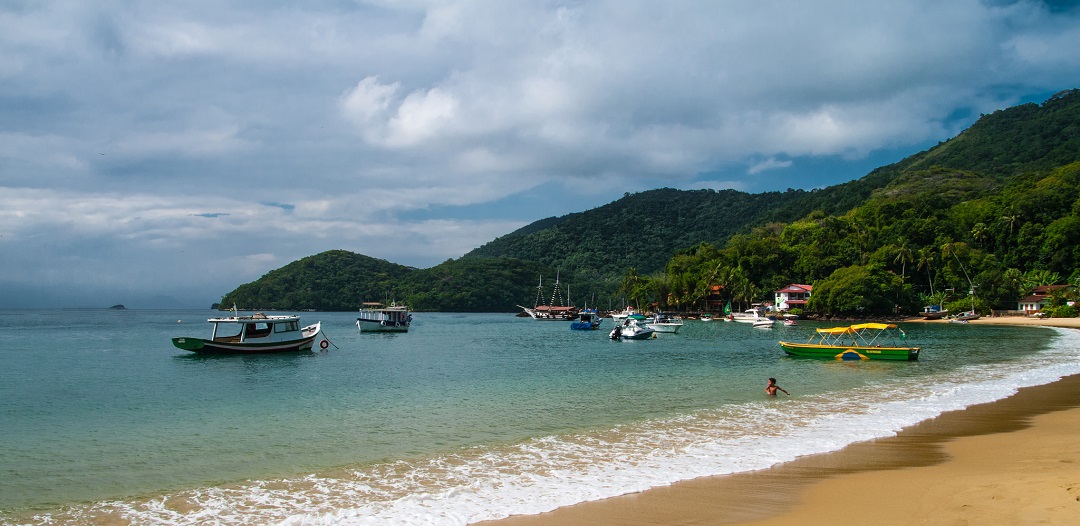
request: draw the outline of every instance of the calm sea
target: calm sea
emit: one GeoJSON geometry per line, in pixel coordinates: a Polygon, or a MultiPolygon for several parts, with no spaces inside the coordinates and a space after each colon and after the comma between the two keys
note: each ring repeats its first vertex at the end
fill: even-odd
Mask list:
{"type": "Polygon", "coordinates": [[[209,336],[211,311],[125,310],[8,311],[0,312],[0,522],[39,524],[464,524],[622,494],[695,477],[759,469],[806,454],[838,449],[849,443],[892,434],[903,427],[946,411],[1006,397],[1020,387],[1046,383],[1080,371],[1080,331],[945,324],[907,324],[908,343],[924,347],[920,362],[898,363],[820,361],[785,357],[777,340],[806,341],[818,324],[758,330],[747,324],[688,320],[680,333],[646,341],[607,340],[610,318],[599,331],[572,332],[565,323],[532,321],[507,314],[418,314],[408,334],[358,334],[354,313],[302,313],[304,323],[320,321],[332,345],[324,352],[284,355],[201,357],[171,347],[170,336],[209,336]],[[771,375],[793,396],[770,399],[762,391],[771,375]]]}

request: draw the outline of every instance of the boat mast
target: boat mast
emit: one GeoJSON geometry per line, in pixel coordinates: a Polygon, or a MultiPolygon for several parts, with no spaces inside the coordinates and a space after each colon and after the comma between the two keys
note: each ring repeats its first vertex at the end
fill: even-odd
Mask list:
{"type": "Polygon", "coordinates": [[[539,282],[537,290],[537,296],[534,302],[534,306],[538,307],[542,305],[543,296],[542,285],[542,273],[539,277],[539,282]]]}

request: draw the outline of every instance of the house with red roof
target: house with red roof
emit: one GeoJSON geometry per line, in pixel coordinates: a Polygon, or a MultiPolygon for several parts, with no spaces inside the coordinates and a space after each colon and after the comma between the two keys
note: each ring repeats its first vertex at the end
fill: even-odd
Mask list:
{"type": "Polygon", "coordinates": [[[784,311],[794,308],[805,309],[807,301],[812,294],[812,285],[796,284],[791,284],[775,292],[775,305],[777,310],[784,311]]]}
{"type": "Polygon", "coordinates": [[[1057,289],[1064,288],[1066,285],[1045,285],[1035,287],[1032,291],[1030,295],[1019,300],[1018,305],[1018,310],[1023,311],[1028,314],[1038,312],[1042,310],[1045,305],[1049,302],[1050,295],[1052,290],[1057,289]]]}

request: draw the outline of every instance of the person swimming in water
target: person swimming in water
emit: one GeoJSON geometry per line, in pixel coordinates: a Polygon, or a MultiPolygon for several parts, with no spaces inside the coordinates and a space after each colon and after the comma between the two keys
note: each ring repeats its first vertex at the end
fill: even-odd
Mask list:
{"type": "Polygon", "coordinates": [[[766,394],[770,396],[777,396],[777,390],[781,391],[790,396],[790,393],[781,387],[776,384],[776,378],[768,378],[768,384],[765,389],[766,394]]]}

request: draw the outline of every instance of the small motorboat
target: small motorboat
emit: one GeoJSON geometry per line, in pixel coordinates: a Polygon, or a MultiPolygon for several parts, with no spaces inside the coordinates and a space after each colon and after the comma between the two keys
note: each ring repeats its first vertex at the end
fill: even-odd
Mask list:
{"type": "Polygon", "coordinates": [[[668,333],[677,333],[684,323],[681,317],[675,315],[665,314],[659,312],[646,324],[657,332],[668,333]]]}
{"type": "Polygon", "coordinates": [[[614,328],[608,336],[614,340],[640,340],[649,339],[655,337],[655,330],[644,323],[644,317],[640,315],[630,315],[622,323],[614,328]]]}
{"type": "Polygon", "coordinates": [[[753,322],[753,328],[768,329],[773,327],[774,321],[768,318],[763,317],[753,322]]]}
{"type": "Polygon", "coordinates": [[[571,322],[570,327],[571,330],[597,330],[601,324],[602,320],[597,310],[586,308],[580,312],[578,320],[571,322]]]}
{"type": "Polygon", "coordinates": [[[791,314],[785,314],[783,324],[786,326],[797,326],[797,315],[791,314]]]}

